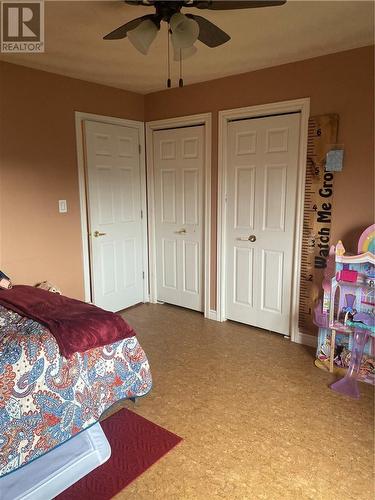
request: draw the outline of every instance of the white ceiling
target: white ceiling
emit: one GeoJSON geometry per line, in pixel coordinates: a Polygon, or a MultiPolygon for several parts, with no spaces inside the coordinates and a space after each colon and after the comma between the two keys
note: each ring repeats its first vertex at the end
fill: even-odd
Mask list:
{"type": "MultiPolygon", "coordinates": [[[[229,11],[215,11],[192,9],[183,10],[205,16],[233,37],[228,43],[220,47],[211,49],[197,41],[198,53],[184,63],[184,85],[249,71],[358,47],[374,44],[374,1],[349,1],[303,1],[289,0],[285,6],[229,11]]],[[[116,41],[103,41],[102,37],[120,25],[134,18],[153,12],[153,7],[128,6],[121,1],[45,1],[45,38],[46,52],[42,54],[1,54],[0,59],[14,63],[141,93],[147,93],[165,88],[166,72],[166,27],[164,23],[147,56],[138,53],[127,39],[116,41]]],[[[174,83],[178,75],[178,64],[173,64],[174,83]]]]}

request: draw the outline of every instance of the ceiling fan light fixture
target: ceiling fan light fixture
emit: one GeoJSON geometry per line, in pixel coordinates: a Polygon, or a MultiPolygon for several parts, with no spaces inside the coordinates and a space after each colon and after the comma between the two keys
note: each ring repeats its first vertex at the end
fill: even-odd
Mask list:
{"type": "Polygon", "coordinates": [[[175,13],[170,20],[170,28],[172,33],[171,37],[174,48],[179,49],[186,49],[193,46],[199,35],[199,26],[197,22],[193,19],[188,18],[184,14],[180,13],[175,13]]]}
{"type": "Polygon", "coordinates": [[[193,56],[197,52],[197,48],[193,45],[191,47],[180,49],[173,47],[174,52],[173,59],[175,61],[179,61],[180,59],[180,54],[182,60],[185,60],[193,56]]]}
{"type": "Polygon", "coordinates": [[[127,36],[129,40],[136,49],[143,54],[147,55],[148,51],[158,32],[158,29],[154,22],[150,20],[146,20],[141,23],[134,29],[128,32],[127,36]]]}

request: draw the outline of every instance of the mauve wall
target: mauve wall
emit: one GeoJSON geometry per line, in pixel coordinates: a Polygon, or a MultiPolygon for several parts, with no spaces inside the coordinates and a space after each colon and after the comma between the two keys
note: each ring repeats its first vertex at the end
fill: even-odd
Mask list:
{"type": "Polygon", "coordinates": [[[7,63],[0,63],[0,238],[0,268],[10,274],[15,282],[31,284],[47,279],[57,284],[69,296],[83,298],[83,276],[75,129],[75,110],[144,121],[144,97],[136,94],[7,63]],[[58,214],[58,199],[66,199],[68,204],[68,214],[58,214]]]}
{"type": "Polygon", "coordinates": [[[218,111],[234,108],[306,97],[311,97],[311,115],[330,113],[339,113],[339,133],[338,142],[345,145],[345,163],[343,172],[335,175],[335,192],[334,197],[332,243],[341,238],[348,250],[355,251],[355,246],[361,231],[373,221],[374,157],[374,47],[371,46],[293,63],[179,88],[153,93],[146,96],[145,107],[147,121],[206,112],[213,112],[212,177],[212,245],[213,249],[211,275],[212,307],[215,307],[216,245],[217,173],[217,125],[218,111]]]}
{"type": "Polygon", "coordinates": [[[0,268],[8,272],[16,282],[31,283],[45,279],[56,282],[68,295],[83,299],[83,281],[74,110],[138,120],[151,120],[207,112],[213,112],[212,225],[212,307],[215,308],[216,276],[217,138],[217,114],[219,110],[305,97],[311,97],[311,114],[338,113],[340,118],[338,142],[345,145],[345,161],[344,172],[336,174],[333,219],[333,242],[341,237],[349,250],[355,250],[355,243],[362,229],[373,221],[374,151],[374,47],[358,49],[180,88],[162,91],[145,96],[5,63],[0,64],[0,268]],[[57,199],[67,199],[69,211],[66,215],[58,214],[57,199]]]}

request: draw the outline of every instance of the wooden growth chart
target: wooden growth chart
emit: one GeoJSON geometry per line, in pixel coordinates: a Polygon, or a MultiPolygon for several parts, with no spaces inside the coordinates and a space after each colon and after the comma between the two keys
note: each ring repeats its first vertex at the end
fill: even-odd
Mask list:
{"type": "Polygon", "coordinates": [[[314,334],[317,330],[313,322],[313,311],[315,302],[321,292],[322,282],[329,252],[331,229],[333,190],[333,172],[325,172],[326,153],[337,143],[338,121],[338,115],[332,114],[315,116],[309,119],[308,134],[307,159],[303,224],[300,291],[299,314],[299,332],[307,334],[314,334]]]}

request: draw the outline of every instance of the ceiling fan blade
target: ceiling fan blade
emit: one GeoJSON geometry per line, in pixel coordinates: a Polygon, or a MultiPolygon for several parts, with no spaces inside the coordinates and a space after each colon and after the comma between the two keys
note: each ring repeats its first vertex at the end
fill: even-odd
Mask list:
{"type": "Polygon", "coordinates": [[[199,33],[198,40],[211,48],[219,46],[229,41],[231,37],[226,33],[214,24],[205,18],[198,15],[186,14],[186,16],[194,20],[198,23],[199,27],[199,33]]]}
{"type": "Polygon", "coordinates": [[[136,28],[139,24],[145,20],[149,19],[155,21],[155,14],[150,14],[134,19],[127,23],[117,28],[113,31],[103,37],[103,39],[108,40],[113,40],[122,39],[126,37],[128,32],[136,28]]]}
{"type": "Polygon", "coordinates": [[[285,4],[287,0],[254,0],[244,1],[240,0],[226,1],[219,0],[203,1],[198,0],[194,3],[194,7],[201,9],[220,10],[244,9],[274,6],[279,6],[285,4]]]}

